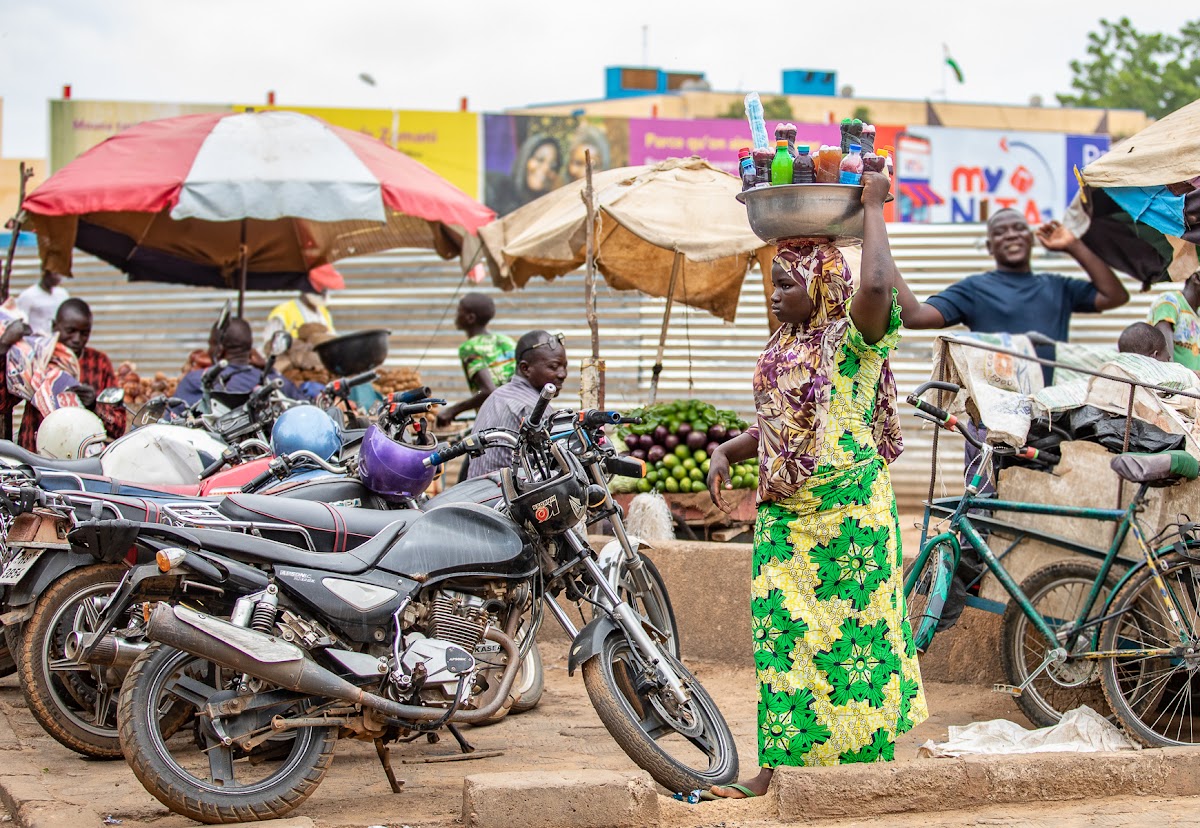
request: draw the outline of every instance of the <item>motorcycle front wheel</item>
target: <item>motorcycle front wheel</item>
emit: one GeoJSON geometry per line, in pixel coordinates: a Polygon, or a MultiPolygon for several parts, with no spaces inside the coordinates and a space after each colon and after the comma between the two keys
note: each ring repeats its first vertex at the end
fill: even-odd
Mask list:
{"type": "MultiPolygon", "coordinates": [[[[611,579],[611,584],[621,598],[627,603],[650,625],[664,634],[669,654],[677,659],[680,658],[680,647],[679,632],[665,582],[656,566],[648,556],[641,554],[641,558],[648,588],[640,588],[635,577],[623,560],[616,573],[616,577],[611,579]]],[[[602,611],[593,609],[593,617],[602,611]]]]}
{"type": "MultiPolygon", "coordinates": [[[[135,661],[121,690],[117,724],[126,760],[147,791],[174,812],[208,824],[274,819],[290,813],[314,792],[332,764],[338,733],[338,727],[301,727],[247,750],[223,740],[206,711],[209,704],[233,696],[237,675],[195,655],[154,643],[135,661]],[[162,730],[159,710],[168,705],[180,705],[194,713],[194,726],[170,735],[162,730]]],[[[220,720],[220,731],[230,734],[269,726],[273,716],[293,712],[276,707],[257,712],[255,723],[240,722],[237,717],[220,720]]]]}
{"type": "Polygon", "coordinates": [[[654,669],[633,648],[623,632],[615,631],[605,641],[600,652],[583,664],[583,679],[594,708],[612,737],[638,766],[650,773],[656,782],[671,792],[685,792],[733,782],[738,776],[738,760],[735,742],[727,724],[715,703],[697,680],[677,659],[665,652],[658,653],[682,680],[691,698],[680,705],[666,686],[657,680],[654,669]]]}

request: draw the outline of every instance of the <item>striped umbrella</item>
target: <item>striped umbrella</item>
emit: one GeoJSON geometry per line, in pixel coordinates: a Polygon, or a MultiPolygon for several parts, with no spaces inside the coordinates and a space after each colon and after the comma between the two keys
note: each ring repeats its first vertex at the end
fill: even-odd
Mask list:
{"type": "Polygon", "coordinates": [[[91,253],[126,272],[131,279],[255,290],[298,289],[312,269],[348,257],[403,247],[431,249],[448,259],[460,255],[464,238],[495,217],[494,213],[417,161],[371,137],[287,110],[243,113],[206,113],[140,123],[92,148],[45,181],[22,203],[37,231],[44,267],[70,275],[72,247],[91,253]]]}

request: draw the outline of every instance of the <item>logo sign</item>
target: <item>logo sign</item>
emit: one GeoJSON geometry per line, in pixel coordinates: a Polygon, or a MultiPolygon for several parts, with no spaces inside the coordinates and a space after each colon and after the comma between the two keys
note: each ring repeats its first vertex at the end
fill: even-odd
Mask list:
{"type": "Polygon", "coordinates": [[[474,668],[475,664],[475,660],[471,654],[456,646],[448,646],[445,651],[445,661],[447,670],[453,674],[462,674],[474,668]]]}
{"type": "Polygon", "coordinates": [[[541,523],[559,515],[560,513],[557,497],[551,496],[545,500],[533,505],[533,512],[535,520],[541,523]]]}

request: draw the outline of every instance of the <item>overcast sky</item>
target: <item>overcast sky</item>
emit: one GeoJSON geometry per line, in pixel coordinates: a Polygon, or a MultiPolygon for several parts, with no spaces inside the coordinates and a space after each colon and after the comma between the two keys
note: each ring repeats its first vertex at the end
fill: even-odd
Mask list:
{"type": "Polygon", "coordinates": [[[523,104],[603,97],[605,65],[647,65],[705,73],[715,90],[779,92],[784,68],[831,68],[859,96],[1024,104],[1036,93],[1050,106],[1070,82],[1069,60],[1085,55],[1086,37],[1102,17],[1128,15],[1141,31],[1176,31],[1190,17],[1200,17],[1193,3],[1119,0],[1009,0],[1003,3],[926,2],[782,3],[611,1],[600,3],[535,0],[431,2],[395,0],[0,0],[0,94],[3,98],[3,156],[44,158],[47,152],[47,99],[60,97],[63,84],[72,84],[75,99],[257,103],[274,89],[279,104],[454,110],[464,94],[472,111],[494,111],[523,104]],[[967,81],[942,92],[944,41],[962,67],[967,81]],[[377,80],[373,88],[357,78],[364,71],[377,80]],[[752,19],[750,7],[770,18],[752,19]]]}

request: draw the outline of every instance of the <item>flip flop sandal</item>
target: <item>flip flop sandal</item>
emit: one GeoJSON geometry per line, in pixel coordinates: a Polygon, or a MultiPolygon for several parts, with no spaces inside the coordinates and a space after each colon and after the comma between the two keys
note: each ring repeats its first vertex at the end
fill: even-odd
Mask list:
{"type": "Polygon", "coordinates": [[[754,798],[760,795],[752,791],[745,786],[737,783],[719,786],[720,787],[735,790],[743,794],[743,797],[725,797],[715,794],[710,791],[704,791],[701,795],[701,799],[709,800],[728,799],[754,798]]]}

